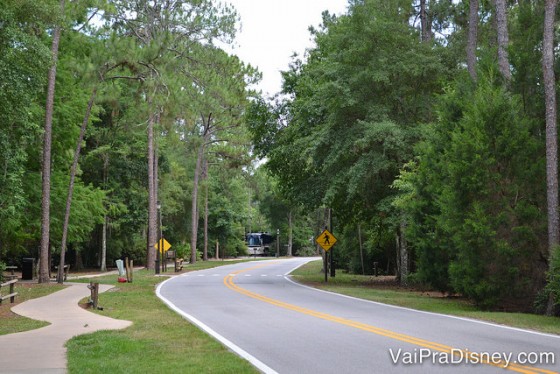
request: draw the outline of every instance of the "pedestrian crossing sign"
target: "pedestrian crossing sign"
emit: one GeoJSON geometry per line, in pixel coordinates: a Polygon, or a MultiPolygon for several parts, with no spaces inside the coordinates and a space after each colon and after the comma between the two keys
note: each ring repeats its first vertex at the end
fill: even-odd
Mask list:
{"type": "Polygon", "coordinates": [[[326,229],[316,238],[317,245],[318,243],[325,251],[329,251],[330,249],[337,241],[336,237],[326,229]]]}

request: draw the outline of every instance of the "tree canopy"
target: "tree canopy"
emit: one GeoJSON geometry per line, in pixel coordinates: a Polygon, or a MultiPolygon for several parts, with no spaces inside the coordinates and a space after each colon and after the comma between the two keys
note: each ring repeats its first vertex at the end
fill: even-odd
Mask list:
{"type": "Polygon", "coordinates": [[[414,283],[471,298],[482,307],[515,310],[537,310],[545,305],[552,286],[543,291],[548,277],[554,277],[547,237],[547,178],[546,155],[551,149],[544,137],[545,121],[542,61],[543,5],[535,2],[496,3],[384,0],[350,1],[347,13],[339,16],[324,13],[322,25],[310,29],[316,44],[303,59],[296,58],[284,75],[283,93],[272,100],[254,101],[248,111],[255,152],[267,158],[266,168],[277,180],[280,193],[293,206],[304,206],[309,213],[320,207],[332,209],[335,229],[341,239],[334,253],[340,266],[358,272],[365,255],[366,272],[372,272],[372,261],[381,262],[388,273],[396,274],[402,283],[414,283]],[[365,254],[357,250],[363,235],[365,254]]]}
{"type": "Polygon", "coordinates": [[[209,0],[176,0],[154,1],[91,0],[80,2],[41,0],[7,0],[0,11],[0,262],[18,263],[26,255],[54,262],[68,249],[67,260],[77,266],[104,266],[125,255],[155,270],[156,243],[162,234],[190,262],[215,256],[246,255],[244,236],[247,232],[279,232],[278,244],[283,255],[316,254],[313,240],[329,221],[339,241],[333,252],[338,266],[350,271],[372,273],[374,261],[401,282],[466,296],[482,307],[558,313],[558,200],[555,54],[558,44],[554,30],[556,0],[530,1],[351,0],[344,15],[323,14],[322,24],[309,27],[315,45],[283,71],[283,91],[268,99],[254,89],[260,72],[219,46],[233,42],[239,19],[232,6],[209,0]]]}

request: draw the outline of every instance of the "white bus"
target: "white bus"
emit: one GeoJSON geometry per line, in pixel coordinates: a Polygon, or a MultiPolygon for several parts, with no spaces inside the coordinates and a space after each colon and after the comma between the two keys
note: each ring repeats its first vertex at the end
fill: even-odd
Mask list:
{"type": "Polygon", "coordinates": [[[260,232],[256,233],[246,233],[246,243],[248,247],[248,251],[249,255],[260,256],[266,256],[271,254],[270,250],[272,244],[274,240],[273,236],[266,232],[260,232]]]}

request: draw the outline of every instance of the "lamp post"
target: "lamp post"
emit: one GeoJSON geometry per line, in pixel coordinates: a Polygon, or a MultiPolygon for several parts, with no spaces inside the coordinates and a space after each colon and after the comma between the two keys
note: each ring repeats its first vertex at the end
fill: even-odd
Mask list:
{"type": "Polygon", "coordinates": [[[279,251],[280,237],[280,231],[281,230],[277,229],[277,250],[276,257],[279,258],[279,253],[280,255],[279,251]]]}

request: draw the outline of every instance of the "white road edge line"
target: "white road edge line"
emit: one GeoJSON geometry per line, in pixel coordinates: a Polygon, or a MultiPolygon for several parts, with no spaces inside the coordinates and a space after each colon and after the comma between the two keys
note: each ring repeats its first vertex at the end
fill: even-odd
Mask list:
{"type": "Polygon", "coordinates": [[[278,374],[277,372],[256,358],[215,331],[194,317],[184,312],[161,294],[160,290],[162,286],[173,278],[169,278],[157,286],[156,291],[156,296],[160,299],[171,309],[216,339],[239,356],[247,361],[254,366],[264,374],[278,374]]]}
{"type": "Polygon", "coordinates": [[[470,322],[516,331],[535,335],[555,338],[560,340],[560,335],[549,334],[531,330],[502,325],[464,317],[455,316],[432,312],[418,310],[394,305],[387,304],[359,298],[319,289],[301,284],[291,279],[290,274],[308,262],[304,263],[300,264],[291,270],[284,274],[284,278],[288,281],[295,285],[312,290],[354,300],[365,302],[397,309],[405,310],[423,314],[446,317],[448,318],[470,322]]]}

